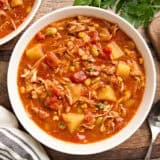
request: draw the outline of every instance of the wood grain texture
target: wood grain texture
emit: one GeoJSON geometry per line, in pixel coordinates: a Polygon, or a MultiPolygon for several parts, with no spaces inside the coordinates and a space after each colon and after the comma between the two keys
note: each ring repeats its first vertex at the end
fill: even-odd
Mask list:
{"type": "MultiPolygon", "coordinates": [[[[144,159],[150,140],[150,133],[146,122],[145,122],[136,133],[125,142],[117,147],[109,151],[94,155],[86,156],[76,156],[68,155],[55,151],[51,150],[47,148],[46,149],[50,156],[52,160],[98,160],[96,159],[103,160],[137,160],[144,159]]],[[[16,43],[20,36],[20,35],[13,40],[6,44],[2,46],[0,46],[0,104],[4,105],[6,107],[11,109],[11,106],[9,102],[7,91],[7,86],[6,82],[7,72],[8,62],[12,51],[16,43]]],[[[32,23],[47,13],[61,7],[72,5],[73,0],[42,0],[42,2],[41,6],[32,23]]],[[[160,65],[156,58],[154,51],[152,51],[157,70],[157,91],[155,97],[155,103],[159,98],[160,100],[160,65]]],[[[156,158],[160,157],[160,137],[159,137],[156,142],[153,149],[152,158],[156,158]]],[[[140,32],[141,32],[145,39],[146,39],[148,39],[145,32],[141,30],[140,32]]],[[[147,40],[147,42],[150,46],[150,42],[147,40]]]]}

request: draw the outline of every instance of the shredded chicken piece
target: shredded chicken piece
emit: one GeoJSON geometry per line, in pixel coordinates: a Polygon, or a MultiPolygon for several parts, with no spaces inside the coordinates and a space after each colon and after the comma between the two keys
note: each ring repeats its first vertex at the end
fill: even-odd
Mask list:
{"type": "Polygon", "coordinates": [[[37,77],[38,69],[37,71],[38,66],[39,66],[46,56],[47,55],[44,56],[37,61],[35,63],[31,68],[30,70],[28,69],[24,69],[24,72],[21,76],[21,77],[26,79],[33,83],[33,82],[37,82],[38,78],[37,77]]]}
{"type": "Polygon", "coordinates": [[[126,108],[124,108],[121,104],[120,108],[120,112],[122,117],[125,117],[127,115],[127,111],[126,108]]]}
{"type": "Polygon", "coordinates": [[[24,73],[22,75],[21,73],[21,78],[25,78],[30,74],[30,70],[28,69],[24,69],[24,73]]]}
{"type": "Polygon", "coordinates": [[[66,91],[66,97],[70,105],[74,104],[73,103],[72,94],[69,88],[67,87],[65,87],[66,91]]]}
{"type": "Polygon", "coordinates": [[[115,122],[114,124],[113,119],[109,119],[106,123],[107,118],[106,120],[104,116],[102,123],[100,127],[100,131],[103,132],[105,132],[108,134],[112,133],[115,129],[115,122]],[[108,132],[106,132],[106,131],[107,131],[108,132]]]}
{"type": "Polygon", "coordinates": [[[100,132],[105,132],[106,130],[106,128],[103,122],[100,127],[100,132]]]}
{"type": "Polygon", "coordinates": [[[68,48],[61,46],[63,47],[59,47],[51,51],[54,53],[58,53],[63,54],[66,50],[68,48]]]}
{"type": "MultiPolygon", "coordinates": [[[[6,18],[7,21],[5,21],[4,22],[5,23],[7,23],[8,20],[10,22],[11,22],[12,25],[14,30],[18,29],[17,28],[16,25],[14,21],[4,10],[0,10],[0,19],[6,18]]],[[[0,25],[2,25],[3,23],[3,20],[2,22],[0,20],[0,25]],[[2,24],[1,24],[1,23],[2,23],[2,24]]]]}
{"type": "Polygon", "coordinates": [[[79,101],[81,101],[85,102],[89,104],[96,105],[96,102],[93,100],[89,100],[88,98],[81,96],[79,99],[79,101]]]}
{"type": "Polygon", "coordinates": [[[94,124],[90,125],[86,124],[82,124],[82,125],[84,128],[92,130],[95,126],[94,124]]]}
{"type": "Polygon", "coordinates": [[[75,20],[70,22],[69,22],[67,27],[68,31],[68,32],[73,34],[78,32],[85,31],[87,28],[87,26],[83,24],[78,22],[75,20]]]}
{"type": "Polygon", "coordinates": [[[1,10],[0,11],[0,16],[2,16],[7,17],[7,13],[5,11],[1,10]]]}
{"type": "Polygon", "coordinates": [[[110,28],[112,32],[112,36],[115,36],[117,31],[119,30],[119,28],[117,24],[114,25],[110,27],[112,28],[110,28]]]}
{"type": "Polygon", "coordinates": [[[99,82],[98,82],[94,84],[91,86],[91,90],[94,90],[92,91],[96,90],[104,85],[105,84],[101,81],[99,82]]]}
{"type": "Polygon", "coordinates": [[[17,29],[16,25],[14,21],[10,16],[9,18],[11,23],[15,31],[17,29]]]}
{"type": "Polygon", "coordinates": [[[32,82],[37,82],[37,72],[39,71],[35,70],[32,75],[31,78],[31,82],[34,83],[32,82]]]}
{"type": "Polygon", "coordinates": [[[107,104],[106,106],[105,104],[104,110],[105,114],[107,114],[112,110],[113,106],[113,104],[107,104]]]}
{"type": "Polygon", "coordinates": [[[111,66],[107,66],[103,69],[101,70],[104,72],[109,75],[113,75],[116,71],[116,67],[113,65],[109,65],[111,66]]]}
{"type": "Polygon", "coordinates": [[[35,63],[32,67],[32,69],[38,68],[39,66],[46,57],[47,55],[46,54],[43,56],[35,62],[35,63]]]}
{"type": "Polygon", "coordinates": [[[135,78],[137,81],[137,89],[140,89],[145,86],[145,81],[144,76],[139,76],[141,77],[135,77],[135,78]]]}
{"type": "Polygon", "coordinates": [[[131,74],[133,76],[142,76],[143,74],[141,69],[139,65],[136,61],[132,60],[129,60],[128,63],[131,69],[130,75],[131,74]]]}
{"type": "Polygon", "coordinates": [[[0,0],[0,3],[1,1],[3,5],[4,3],[3,8],[5,10],[10,10],[11,8],[9,3],[8,0],[0,0]]]}
{"type": "Polygon", "coordinates": [[[77,16],[79,22],[82,23],[87,23],[85,24],[91,23],[92,18],[87,17],[83,16],[77,16]]]}
{"type": "Polygon", "coordinates": [[[45,119],[49,117],[50,115],[48,112],[43,109],[36,107],[31,107],[31,110],[37,114],[41,119],[45,119]]]}

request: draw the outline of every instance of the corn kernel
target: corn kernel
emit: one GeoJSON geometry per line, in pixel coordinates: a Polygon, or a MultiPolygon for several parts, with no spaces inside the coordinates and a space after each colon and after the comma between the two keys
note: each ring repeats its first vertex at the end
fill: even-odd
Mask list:
{"type": "Polygon", "coordinates": [[[144,62],[143,58],[139,58],[139,64],[143,64],[144,62]]]}
{"type": "Polygon", "coordinates": [[[91,84],[91,78],[90,80],[89,78],[85,80],[84,83],[87,87],[88,86],[91,84]]]}
{"type": "Polygon", "coordinates": [[[78,37],[82,38],[84,42],[89,42],[90,41],[90,37],[85,33],[83,32],[79,32],[78,35],[78,37]]]}
{"type": "Polygon", "coordinates": [[[75,67],[74,66],[70,66],[69,70],[70,68],[70,71],[74,72],[75,71],[75,67]]]}
{"type": "Polygon", "coordinates": [[[79,51],[79,55],[81,56],[85,54],[85,51],[84,50],[80,48],[79,51]]]}
{"type": "Polygon", "coordinates": [[[79,38],[82,38],[86,35],[82,32],[79,32],[78,35],[79,38]]]}
{"type": "Polygon", "coordinates": [[[88,107],[86,103],[82,104],[81,107],[82,109],[86,109],[88,107]]]}
{"type": "Polygon", "coordinates": [[[59,25],[58,30],[64,30],[64,27],[60,26],[59,25]]]}
{"type": "Polygon", "coordinates": [[[99,54],[99,52],[96,46],[92,46],[91,49],[91,54],[94,56],[98,56],[99,54]]]}
{"type": "Polygon", "coordinates": [[[25,87],[20,87],[20,93],[24,94],[25,92],[25,87]]]}
{"type": "Polygon", "coordinates": [[[97,83],[100,79],[100,77],[96,77],[98,78],[93,79],[91,83],[93,84],[97,83]]]}
{"type": "Polygon", "coordinates": [[[100,25],[95,23],[94,26],[96,28],[100,27],[98,26],[100,25]]]}
{"type": "Polygon", "coordinates": [[[26,13],[29,13],[31,11],[32,7],[30,6],[28,6],[26,10],[26,13]]]}
{"type": "Polygon", "coordinates": [[[101,69],[104,69],[105,67],[105,65],[103,63],[101,66],[101,69]]]}
{"type": "Polygon", "coordinates": [[[88,55],[84,54],[86,55],[82,55],[82,60],[87,60],[88,59],[88,55]]]}
{"type": "Polygon", "coordinates": [[[69,47],[73,46],[73,42],[72,41],[68,41],[67,44],[68,48],[69,47]]]}
{"type": "Polygon", "coordinates": [[[45,30],[45,34],[48,35],[55,35],[57,33],[57,29],[53,27],[49,27],[45,30]]]}
{"type": "Polygon", "coordinates": [[[54,115],[53,118],[54,121],[58,121],[59,119],[58,115],[54,115]]]}

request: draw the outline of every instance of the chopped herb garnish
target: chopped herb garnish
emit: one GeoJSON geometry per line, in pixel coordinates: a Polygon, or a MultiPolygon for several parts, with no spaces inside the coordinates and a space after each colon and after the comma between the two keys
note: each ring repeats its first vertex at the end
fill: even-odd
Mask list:
{"type": "Polygon", "coordinates": [[[91,66],[91,68],[89,68],[89,72],[94,72],[94,70],[91,66]]]}
{"type": "Polygon", "coordinates": [[[59,126],[64,126],[65,125],[64,122],[59,122],[59,126]]]}
{"type": "Polygon", "coordinates": [[[107,9],[108,8],[115,10],[115,12],[120,14],[120,15],[131,23],[136,27],[138,27],[142,25],[145,27],[147,27],[149,23],[157,12],[160,10],[160,0],[75,0],[74,3],[74,5],[86,5],[98,7],[107,9]]]}
{"type": "Polygon", "coordinates": [[[58,126],[59,126],[60,129],[64,129],[65,127],[65,123],[63,122],[59,122],[58,126]]]}
{"type": "Polygon", "coordinates": [[[97,109],[99,109],[103,110],[105,108],[105,104],[101,103],[98,103],[96,106],[97,109]]]}

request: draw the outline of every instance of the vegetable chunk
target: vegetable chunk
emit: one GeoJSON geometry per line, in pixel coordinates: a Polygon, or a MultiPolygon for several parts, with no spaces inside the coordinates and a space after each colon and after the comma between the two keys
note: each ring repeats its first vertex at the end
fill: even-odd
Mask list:
{"type": "Polygon", "coordinates": [[[122,76],[120,77],[127,78],[129,76],[130,72],[130,67],[126,62],[122,61],[121,60],[118,64],[117,69],[117,75],[122,76]]]}
{"type": "Polygon", "coordinates": [[[109,43],[108,46],[111,50],[112,51],[111,55],[111,59],[114,60],[115,60],[123,56],[124,54],[124,53],[121,48],[120,48],[116,42],[113,41],[109,43]]]}
{"type": "Polygon", "coordinates": [[[77,129],[84,119],[84,115],[83,114],[71,113],[66,113],[68,114],[63,114],[62,116],[64,121],[65,121],[70,132],[71,133],[73,133],[77,129]]]}
{"type": "Polygon", "coordinates": [[[99,89],[97,95],[98,100],[103,100],[116,101],[117,100],[116,95],[114,90],[110,85],[106,85],[106,86],[99,89]]]}
{"type": "Polygon", "coordinates": [[[48,36],[57,34],[57,29],[54,27],[49,27],[45,30],[45,34],[48,35],[48,36]]]}
{"type": "Polygon", "coordinates": [[[73,104],[74,103],[80,98],[82,90],[83,89],[81,84],[68,84],[66,87],[68,93],[67,97],[69,101],[70,104],[73,104]]]}
{"type": "Polygon", "coordinates": [[[22,5],[23,5],[23,0],[12,0],[11,3],[11,7],[16,7],[22,5]]]}
{"type": "Polygon", "coordinates": [[[31,60],[36,60],[40,58],[44,55],[42,48],[42,45],[40,44],[36,44],[35,46],[27,50],[26,53],[27,58],[29,58],[31,60]]]}

